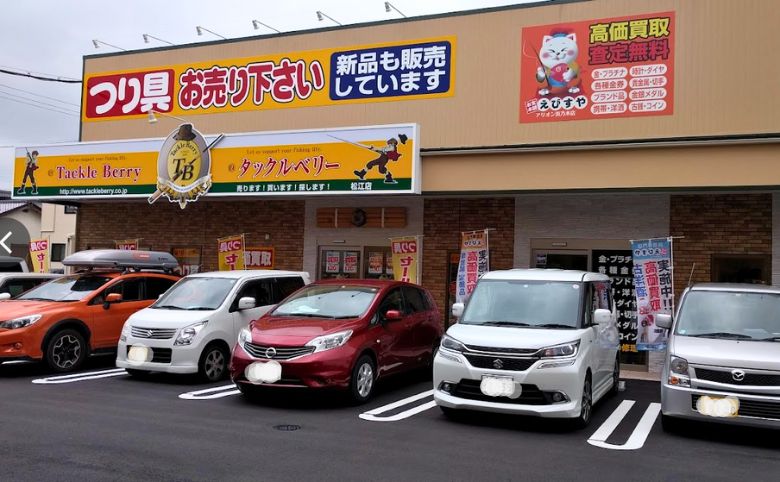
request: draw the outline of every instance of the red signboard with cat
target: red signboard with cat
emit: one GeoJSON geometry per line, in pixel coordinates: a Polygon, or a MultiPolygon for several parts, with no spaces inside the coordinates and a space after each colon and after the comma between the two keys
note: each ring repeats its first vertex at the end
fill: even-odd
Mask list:
{"type": "Polygon", "coordinates": [[[520,99],[520,122],[541,122],[673,114],[675,12],[656,13],[522,28],[522,40],[520,99]]]}

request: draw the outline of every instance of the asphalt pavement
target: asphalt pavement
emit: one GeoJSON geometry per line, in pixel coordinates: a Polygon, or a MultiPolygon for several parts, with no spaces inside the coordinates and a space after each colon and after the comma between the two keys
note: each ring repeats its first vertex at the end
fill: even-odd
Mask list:
{"type": "Polygon", "coordinates": [[[337,393],[302,391],[272,391],[255,403],[243,399],[229,383],[201,384],[191,378],[162,375],[139,381],[114,368],[111,358],[94,359],[76,376],[54,376],[39,364],[0,364],[0,453],[4,454],[0,480],[60,481],[117,480],[251,480],[270,481],[337,480],[341,481],[458,480],[627,480],[776,480],[780,469],[780,432],[697,424],[686,426],[681,434],[663,432],[655,403],[660,403],[658,382],[627,380],[626,390],[596,406],[591,426],[581,430],[550,420],[475,413],[455,422],[448,419],[432,404],[430,378],[423,372],[382,382],[375,397],[367,405],[353,406],[337,393]]]}

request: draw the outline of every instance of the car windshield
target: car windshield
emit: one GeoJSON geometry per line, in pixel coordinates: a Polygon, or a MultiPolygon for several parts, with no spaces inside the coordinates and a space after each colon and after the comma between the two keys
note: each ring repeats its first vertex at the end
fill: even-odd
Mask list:
{"type": "Polygon", "coordinates": [[[40,285],[14,298],[18,300],[41,301],[56,301],[61,302],[80,301],[112,279],[105,276],[77,275],[59,278],[40,285]]]}
{"type": "Polygon", "coordinates": [[[238,280],[225,278],[191,277],[180,280],[149,308],[158,309],[183,310],[215,310],[221,306],[238,280]]]}
{"type": "Polygon", "coordinates": [[[477,285],[469,301],[460,323],[465,324],[543,328],[576,328],[578,324],[582,287],[580,283],[568,282],[509,280],[490,280],[482,279],[477,285]]]}
{"type": "Polygon", "coordinates": [[[305,287],[279,305],[272,314],[278,316],[293,316],[343,319],[360,317],[365,313],[378,293],[379,289],[374,287],[343,285],[322,285],[305,287]]]}
{"type": "Polygon", "coordinates": [[[687,294],[681,307],[675,330],[677,335],[711,338],[728,338],[748,340],[780,340],[780,295],[768,293],[725,291],[694,291],[687,294]]]}

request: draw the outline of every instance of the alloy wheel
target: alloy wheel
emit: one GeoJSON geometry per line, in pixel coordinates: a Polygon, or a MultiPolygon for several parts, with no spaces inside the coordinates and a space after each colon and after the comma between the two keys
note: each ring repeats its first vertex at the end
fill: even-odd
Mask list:
{"type": "Polygon", "coordinates": [[[359,367],[358,373],[357,390],[359,395],[364,398],[367,398],[373,388],[374,376],[373,368],[370,363],[366,362],[359,367]]]}
{"type": "Polygon", "coordinates": [[[583,390],[583,393],[581,405],[580,422],[581,420],[582,425],[587,425],[590,419],[592,408],[592,390],[590,378],[586,378],[583,390]]]}
{"type": "Polygon", "coordinates": [[[205,362],[205,373],[209,380],[216,380],[220,379],[225,369],[225,357],[220,349],[214,349],[206,355],[205,362]]]}
{"type": "Polygon", "coordinates": [[[58,338],[53,346],[52,353],[52,359],[57,367],[64,369],[69,369],[76,365],[81,356],[81,352],[82,348],[80,340],[72,335],[68,334],[58,338]]]}

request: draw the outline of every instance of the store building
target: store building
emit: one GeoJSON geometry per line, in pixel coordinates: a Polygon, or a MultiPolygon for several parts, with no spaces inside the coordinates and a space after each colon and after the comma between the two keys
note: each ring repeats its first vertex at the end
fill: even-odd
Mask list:
{"type": "MultiPolygon", "coordinates": [[[[689,282],[736,281],[780,284],[780,133],[780,110],[773,95],[780,70],[752,45],[779,46],[775,31],[780,11],[764,1],[598,0],[545,2],[537,4],[85,57],[81,136],[82,142],[165,138],[185,119],[210,139],[217,135],[414,124],[418,130],[419,170],[411,175],[420,188],[405,194],[280,192],[212,191],[183,208],[164,199],[151,205],[144,196],[71,195],[80,203],[77,232],[78,249],[109,247],[118,239],[139,238],[141,248],[188,251],[204,271],[217,268],[216,238],[244,232],[249,245],[274,247],[274,268],[306,270],[315,276],[387,277],[388,238],[399,235],[423,235],[422,283],[432,291],[443,310],[448,305],[461,232],[490,228],[490,268],[551,267],[603,270],[618,278],[630,276],[630,240],[674,236],[674,284],[678,295],[689,282]],[[132,87],[144,85],[146,103],[160,113],[152,126],[132,87]],[[325,262],[326,253],[339,252],[339,267],[325,262]],[[161,73],[172,83],[146,83],[150,73],[159,81],[161,73]],[[154,96],[171,96],[169,104],[154,96]]],[[[632,352],[630,337],[624,338],[625,362],[657,372],[661,355],[632,352]]],[[[233,173],[241,164],[216,155],[212,167],[233,173]]],[[[628,304],[621,311],[628,330],[632,308],[628,304]]],[[[371,173],[375,191],[386,174],[371,173]]]]}

